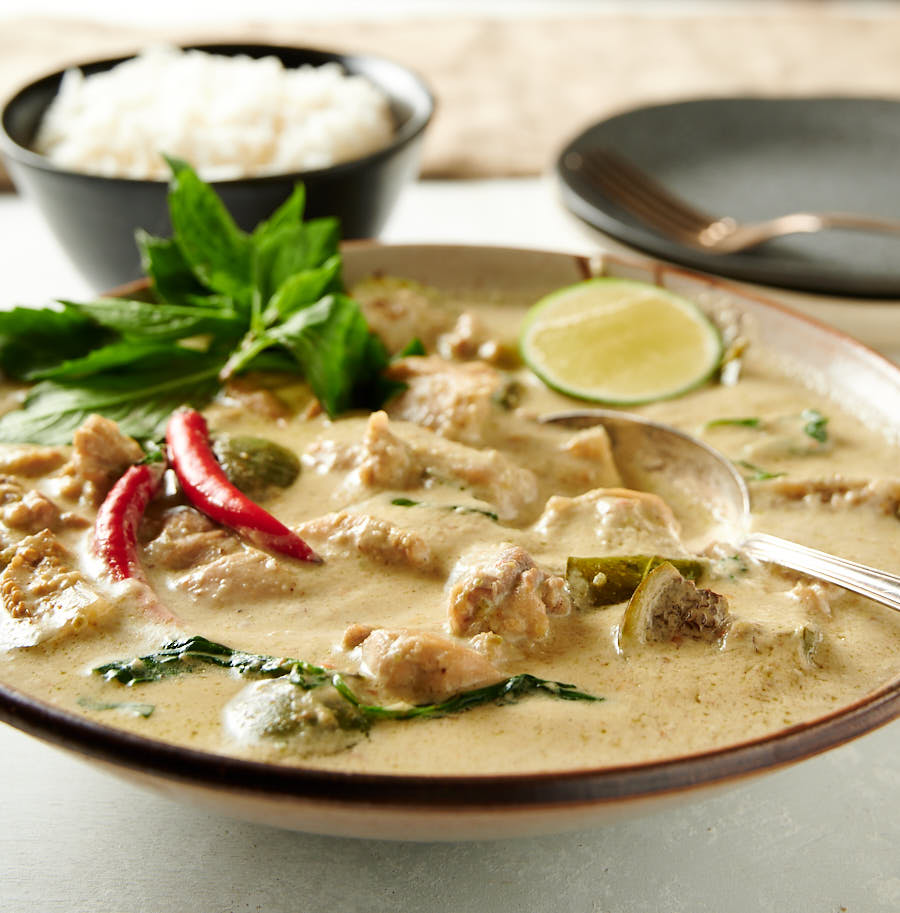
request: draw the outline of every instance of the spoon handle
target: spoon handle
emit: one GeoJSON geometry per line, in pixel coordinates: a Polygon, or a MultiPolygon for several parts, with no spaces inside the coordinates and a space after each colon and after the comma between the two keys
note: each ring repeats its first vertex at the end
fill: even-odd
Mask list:
{"type": "Polygon", "coordinates": [[[900,576],[892,574],[841,558],[767,534],[753,534],[743,542],[741,548],[751,557],[764,561],[777,564],[841,586],[900,611],[900,576]]]}

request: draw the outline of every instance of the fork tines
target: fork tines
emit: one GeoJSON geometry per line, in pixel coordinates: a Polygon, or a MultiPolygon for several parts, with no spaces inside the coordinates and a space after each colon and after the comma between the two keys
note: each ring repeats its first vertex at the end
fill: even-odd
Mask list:
{"type": "Polygon", "coordinates": [[[584,152],[571,152],[566,159],[567,166],[573,170],[581,172],[586,180],[598,188],[608,199],[650,226],[669,236],[685,240],[694,238],[708,226],[716,221],[716,217],[703,213],[673,194],[653,178],[625,159],[605,148],[596,147],[584,152]]]}

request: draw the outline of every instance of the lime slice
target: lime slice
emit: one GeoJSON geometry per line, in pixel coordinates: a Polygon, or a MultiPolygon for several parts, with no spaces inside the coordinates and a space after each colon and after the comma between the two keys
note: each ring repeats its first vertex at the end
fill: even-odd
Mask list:
{"type": "Polygon", "coordinates": [[[600,277],[558,290],[540,300],[528,313],[520,335],[520,351],[525,362],[545,383],[565,394],[582,399],[619,405],[634,404],[676,396],[708,380],[720,362],[722,345],[718,331],[694,303],[649,283],[600,277]]]}

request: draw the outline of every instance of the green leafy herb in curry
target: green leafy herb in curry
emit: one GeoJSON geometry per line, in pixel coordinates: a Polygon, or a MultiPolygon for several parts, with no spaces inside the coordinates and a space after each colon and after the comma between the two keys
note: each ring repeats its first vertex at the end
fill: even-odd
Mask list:
{"type": "Polygon", "coordinates": [[[486,686],[457,694],[443,702],[424,705],[387,707],[366,703],[348,683],[345,675],[301,660],[282,658],[242,652],[197,635],[166,643],[158,652],[135,658],[115,661],[96,667],[93,671],[107,680],[130,686],[157,681],[172,676],[195,672],[209,665],[233,670],[244,676],[252,678],[288,678],[291,683],[306,691],[330,685],[360,714],[370,722],[387,719],[400,720],[437,717],[459,712],[490,702],[504,703],[534,692],[542,692],[561,700],[599,701],[603,699],[578,690],[574,685],[541,679],[529,674],[519,674],[486,686]]]}
{"type": "Polygon", "coordinates": [[[828,418],[823,415],[817,409],[805,409],[801,415],[801,419],[804,421],[803,432],[807,435],[823,445],[828,439],[828,432],[827,430],[828,418]]]}
{"type": "Polygon", "coordinates": [[[704,427],[709,428],[724,426],[730,426],[758,428],[762,425],[762,420],[758,417],[725,417],[707,421],[704,427]]]}
{"type": "Polygon", "coordinates": [[[762,467],[745,460],[738,460],[737,464],[749,472],[748,477],[750,481],[763,481],[775,479],[785,476],[786,472],[772,472],[762,467]]]}
{"type": "Polygon", "coordinates": [[[102,701],[82,696],[77,699],[78,705],[85,709],[98,712],[111,711],[147,718],[151,716],[155,709],[155,705],[141,702],[102,701]]]}
{"type": "Polygon", "coordinates": [[[467,514],[479,514],[487,517],[495,522],[499,522],[499,515],[494,511],[468,505],[458,505],[454,504],[444,505],[415,500],[404,497],[399,497],[391,499],[391,504],[395,506],[408,507],[422,507],[467,514]]]}

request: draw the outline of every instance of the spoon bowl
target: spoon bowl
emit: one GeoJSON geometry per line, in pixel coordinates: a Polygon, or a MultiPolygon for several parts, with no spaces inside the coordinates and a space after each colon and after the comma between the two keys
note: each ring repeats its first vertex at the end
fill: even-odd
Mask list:
{"type": "Polygon", "coordinates": [[[626,486],[659,495],[667,502],[680,522],[687,547],[697,552],[714,541],[728,542],[754,559],[776,564],[846,588],[900,611],[900,577],[768,534],[751,532],[750,498],[746,483],[731,461],[721,453],[697,438],[676,428],[632,414],[596,408],[583,408],[540,416],[541,423],[564,424],[580,427],[602,424],[609,436],[613,457],[626,486]]]}

